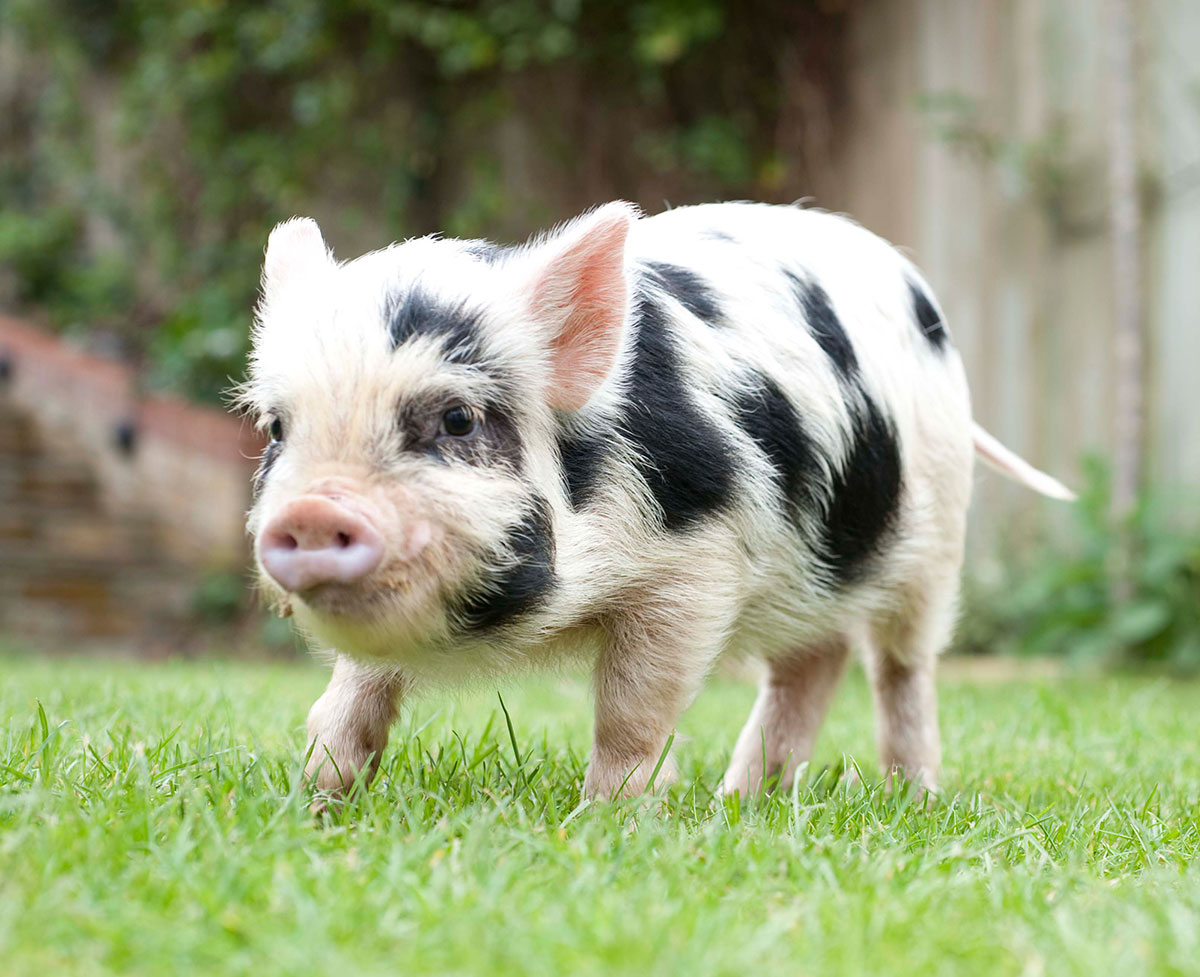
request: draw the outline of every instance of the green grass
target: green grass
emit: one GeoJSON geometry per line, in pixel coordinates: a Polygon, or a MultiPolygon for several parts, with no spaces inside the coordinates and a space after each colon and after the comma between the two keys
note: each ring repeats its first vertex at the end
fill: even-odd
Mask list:
{"type": "Polygon", "coordinates": [[[664,804],[577,805],[590,731],[586,685],[571,679],[540,679],[502,691],[514,727],[511,739],[494,690],[419,701],[400,724],[371,793],[323,825],[311,817],[299,779],[302,720],[325,677],[315,666],[40,662],[11,657],[0,661],[0,968],[5,975],[78,973],[143,974],[629,974],[1115,974],[1200,972],[1200,766],[1196,749],[1200,686],[1145,678],[1068,678],[979,683],[951,676],[942,685],[946,799],[928,807],[875,788],[869,695],[856,674],[839,697],[808,777],[796,791],[740,806],[714,803],[711,795],[753,692],[718,678],[682,723],[676,743],[682,776],[664,804]],[[833,776],[847,753],[861,762],[869,787],[856,789],[833,776]]]}

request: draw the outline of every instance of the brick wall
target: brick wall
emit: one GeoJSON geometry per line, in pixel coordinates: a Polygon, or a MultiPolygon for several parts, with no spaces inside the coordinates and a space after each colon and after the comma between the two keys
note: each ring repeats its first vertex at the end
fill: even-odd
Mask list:
{"type": "Polygon", "coordinates": [[[163,396],[137,397],[128,369],[81,351],[27,324],[0,315],[0,637],[65,649],[91,644],[168,645],[193,627],[191,603],[198,582],[211,571],[240,571],[248,561],[242,519],[249,504],[249,482],[260,446],[250,426],[222,412],[163,396]]]}

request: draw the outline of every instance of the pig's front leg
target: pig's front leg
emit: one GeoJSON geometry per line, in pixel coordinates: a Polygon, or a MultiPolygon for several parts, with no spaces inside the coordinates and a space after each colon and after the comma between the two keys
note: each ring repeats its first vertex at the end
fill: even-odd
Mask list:
{"type": "Polygon", "coordinates": [[[307,722],[307,743],[311,750],[304,777],[319,790],[344,795],[353,785],[360,772],[365,768],[364,785],[374,777],[406,684],[401,675],[394,670],[361,665],[344,656],[338,656],[328,688],[311,708],[307,722]]]}
{"type": "MultiPolygon", "coordinates": [[[[583,787],[585,798],[603,799],[640,794],[647,786],[677,721],[695,697],[719,651],[724,632],[723,622],[686,604],[666,613],[660,605],[650,620],[633,610],[608,624],[606,645],[597,663],[594,679],[595,713],[594,742],[583,787]]],[[[658,786],[674,778],[674,762],[667,756],[655,781],[658,786]]]]}

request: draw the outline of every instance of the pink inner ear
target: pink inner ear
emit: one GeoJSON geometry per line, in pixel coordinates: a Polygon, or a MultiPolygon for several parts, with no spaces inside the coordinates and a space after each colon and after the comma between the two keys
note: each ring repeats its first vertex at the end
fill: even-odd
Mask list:
{"type": "Polygon", "coordinates": [[[633,213],[627,205],[611,205],[598,211],[579,237],[551,259],[534,286],[533,308],[536,315],[555,329],[550,345],[552,374],[547,395],[548,404],[555,409],[578,410],[584,406],[611,371],[618,354],[629,301],[624,263],[625,243],[633,213]]]}

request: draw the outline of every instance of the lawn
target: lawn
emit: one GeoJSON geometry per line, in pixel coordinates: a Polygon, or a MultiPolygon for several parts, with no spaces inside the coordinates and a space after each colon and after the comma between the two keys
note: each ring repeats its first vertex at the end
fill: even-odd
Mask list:
{"type": "Polygon", "coordinates": [[[675,742],[682,776],[664,804],[577,805],[590,730],[586,683],[572,678],[542,678],[502,690],[512,735],[494,688],[420,700],[398,726],[373,790],[336,819],[314,821],[298,777],[303,719],[325,676],[310,664],[40,662],[10,656],[0,663],[0,974],[92,974],[629,974],[1115,974],[1200,973],[1200,768],[1196,748],[1200,685],[1129,676],[986,679],[951,669],[942,686],[946,797],[927,806],[876,787],[867,689],[856,673],[840,695],[806,779],[794,792],[739,806],[710,796],[754,691],[728,678],[717,679],[683,721],[675,742]],[[835,776],[847,756],[863,765],[865,789],[835,776]]]}

